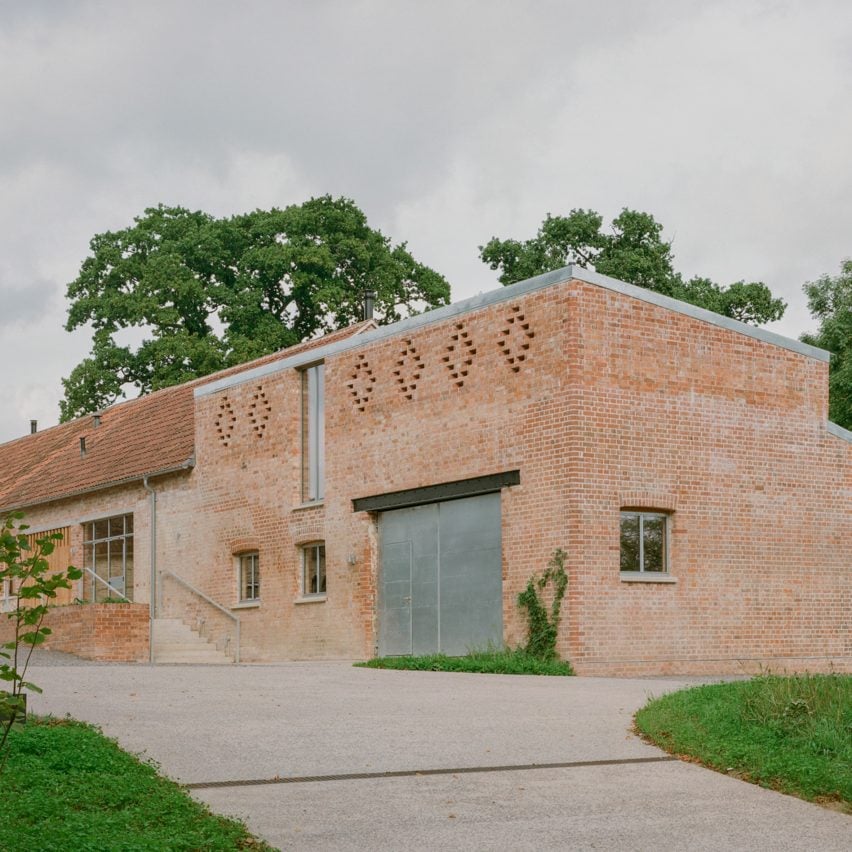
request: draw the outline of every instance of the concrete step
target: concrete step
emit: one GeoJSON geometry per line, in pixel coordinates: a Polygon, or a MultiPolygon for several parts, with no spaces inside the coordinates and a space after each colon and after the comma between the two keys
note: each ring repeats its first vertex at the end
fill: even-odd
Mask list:
{"type": "Polygon", "coordinates": [[[234,661],[212,643],[178,619],[168,618],[159,618],[154,620],[153,631],[153,656],[156,663],[228,664],[234,661]]]}
{"type": "Polygon", "coordinates": [[[154,632],[154,640],[155,644],[165,642],[185,642],[193,644],[197,643],[199,640],[205,642],[207,641],[206,637],[202,637],[197,633],[188,629],[181,631],[174,629],[163,630],[155,627],[154,632]]]}
{"type": "Polygon", "coordinates": [[[218,654],[207,657],[189,657],[184,654],[163,654],[155,656],[155,664],[176,664],[199,665],[230,665],[234,661],[219,652],[218,654]]]}
{"type": "Polygon", "coordinates": [[[213,658],[219,658],[226,659],[226,655],[214,646],[210,645],[206,647],[199,647],[174,643],[166,646],[155,646],[155,661],[161,656],[182,656],[188,659],[213,658]]]}
{"type": "Polygon", "coordinates": [[[173,634],[186,635],[192,634],[197,635],[196,631],[192,630],[188,625],[178,619],[169,619],[159,618],[154,620],[155,633],[158,635],[169,635],[173,634]]]}

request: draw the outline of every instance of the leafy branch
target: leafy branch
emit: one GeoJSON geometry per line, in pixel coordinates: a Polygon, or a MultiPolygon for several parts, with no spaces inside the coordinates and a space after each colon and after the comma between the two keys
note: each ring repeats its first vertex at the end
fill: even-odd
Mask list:
{"type": "Polygon", "coordinates": [[[11,728],[26,712],[25,690],[42,692],[38,686],[25,679],[35,646],[43,643],[52,630],[42,624],[49,609],[48,601],[56,597],[57,589],[71,589],[71,582],[83,576],[80,570],[70,566],[66,570],[52,571],[47,558],[54,552],[56,542],[62,539],[62,533],[55,533],[36,539],[31,545],[27,525],[19,523],[24,515],[14,512],[4,520],[0,529],[0,585],[7,585],[9,594],[15,596],[15,608],[6,615],[14,624],[14,638],[1,646],[0,680],[10,684],[9,689],[0,690],[0,772],[4,766],[7,753],[6,745],[11,728]]]}

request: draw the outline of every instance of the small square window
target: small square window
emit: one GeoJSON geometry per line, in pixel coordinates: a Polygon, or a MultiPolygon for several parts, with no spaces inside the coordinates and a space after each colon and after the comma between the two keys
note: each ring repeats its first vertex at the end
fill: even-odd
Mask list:
{"type": "Polygon", "coordinates": [[[306,545],[301,548],[302,574],[302,592],[303,596],[320,595],[326,594],[326,567],[325,546],[322,541],[306,545]]]}
{"type": "Polygon", "coordinates": [[[623,511],[621,515],[620,554],[620,572],[631,572],[660,574],[668,572],[668,516],[660,513],[623,511]]]}
{"type": "Polygon", "coordinates": [[[259,553],[247,553],[238,556],[239,566],[239,596],[241,602],[251,601],[255,601],[259,600],[260,587],[259,564],[259,553]]]}

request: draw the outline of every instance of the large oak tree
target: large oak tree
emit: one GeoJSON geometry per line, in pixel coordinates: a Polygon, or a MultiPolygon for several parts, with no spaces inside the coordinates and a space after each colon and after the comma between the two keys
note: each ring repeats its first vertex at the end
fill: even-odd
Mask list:
{"type": "Polygon", "coordinates": [[[494,270],[500,270],[499,281],[506,285],[574,263],[747,323],[760,324],[780,319],[786,307],[782,299],[774,297],[764,283],[740,281],[724,287],[707,278],[696,277],[686,280],[674,269],[671,245],[662,238],[662,225],[647,213],[624,209],[612,222],[608,230],[603,230],[603,218],[593,210],[574,209],[566,216],[547,216],[535,237],[524,241],[493,238],[480,249],[480,258],[494,270]]]}
{"type": "Polygon", "coordinates": [[[205,375],[347,325],[360,319],[364,290],[376,291],[376,321],[384,324],[450,301],[449,283],[438,273],[413,259],[404,243],[395,245],[379,231],[369,227],[364,213],[349,199],[325,196],[297,205],[220,219],[179,207],[150,207],[126,229],[96,235],[90,242],[91,253],[66,291],[70,302],[67,330],[90,324],[94,333],[91,352],[63,381],[65,397],[60,404],[62,421],[100,409],[121,398],[129,388],[140,394],[205,375]]]}

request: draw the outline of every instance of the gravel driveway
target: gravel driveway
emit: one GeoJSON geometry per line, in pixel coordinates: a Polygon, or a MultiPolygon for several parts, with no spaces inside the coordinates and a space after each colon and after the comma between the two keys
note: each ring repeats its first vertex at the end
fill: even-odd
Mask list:
{"type": "Polygon", "coordinates": [[[294,663],[271,665],[219,666],[36,665],[30,676],[45,692],[30,699],[34,712],[76,716],[98,724],[132,751],[143,752],[217,811],[245,817],[252,830],[285,849],[652,849],[848,850],[852,818],[669,758],[630,733],[632,713],[649,697],[685,685],[681,680],[554,678],[361,670],[344,663],[294,663]]]}

